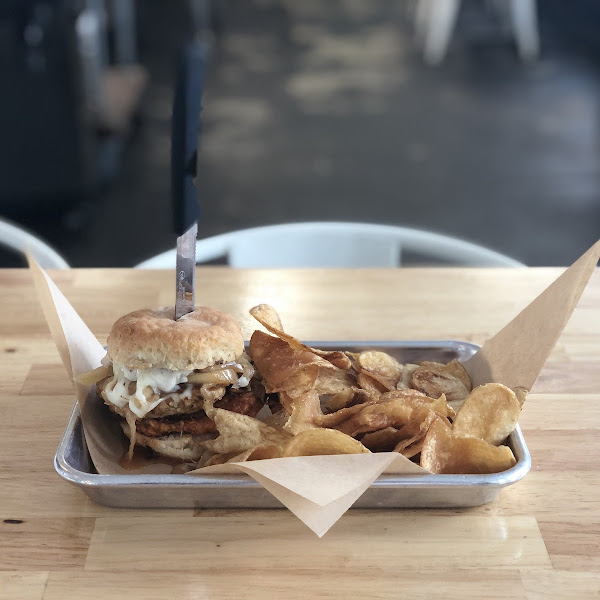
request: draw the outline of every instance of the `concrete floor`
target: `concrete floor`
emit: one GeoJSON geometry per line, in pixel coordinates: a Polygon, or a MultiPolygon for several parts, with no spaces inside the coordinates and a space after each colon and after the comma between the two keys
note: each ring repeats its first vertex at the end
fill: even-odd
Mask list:
{"type": "MultiPolygon", "coordinates": [[[[589,1],[570,8],[558,0],[540,2],[542,58],[532,66],[519,63],[509,35],[477,2],[465,2],[447,60],[438,69],[425,68],[414,45],[407,5],[396,0],[323,2],[315,1],[230,0],[206,83],[200,156],[199,191],[202,209],[200,237],[255,225],[301,220],[349,220],[413,226],[450,234],[488,246],[531,265],[568,265],[600,236],[600,160],[598,106],[600,95],[600,48],[594,40],[600,11],[589,1]]],[[[152,78],[142,111],[140,127],[129,143],[120,180],[90,209],[91,217],[79,236],[48,235],[73,266],[129,266],[175,244],[170,222],[169,185],[169,143],[173,56],[191,27],[183,3],[146,0],[141,17],[140,55],[152,78]]]]}

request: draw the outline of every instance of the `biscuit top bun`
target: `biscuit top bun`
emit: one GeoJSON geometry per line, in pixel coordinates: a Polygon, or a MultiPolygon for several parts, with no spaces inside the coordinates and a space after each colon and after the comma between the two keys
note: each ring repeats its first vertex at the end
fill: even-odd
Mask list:
{"type": "Polygon", "coordinates": [[[132,369],[163,368],[173,370],[189,370],[206,368],[216,363],[233,361],[244,352],[244,344],[239,324],[231,316],[209,307],[202,306],[174,322],[174,307],[164,307],[153,310],[145,309],[132,312],[118,319],[115,323],[108,338],[107,354],[111,360],[132,369]]]}

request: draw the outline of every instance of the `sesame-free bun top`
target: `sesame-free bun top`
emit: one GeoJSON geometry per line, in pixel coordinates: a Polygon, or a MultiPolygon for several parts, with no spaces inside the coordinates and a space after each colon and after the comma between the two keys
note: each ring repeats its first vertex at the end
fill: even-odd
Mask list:
{"type": "Polygon", "coordinates": [[[233,361],[244,352],[244,344],[239,324],[229,315],[210,307],[202,306],[178,319],[174,321],[174,307],[138,310],[123,316],[116,321],[108,338],[108,356],[114,362],[122,364],[131,369],[163,368],[173,370],[184,370],[202,369],[222,361],[233,361]]]}

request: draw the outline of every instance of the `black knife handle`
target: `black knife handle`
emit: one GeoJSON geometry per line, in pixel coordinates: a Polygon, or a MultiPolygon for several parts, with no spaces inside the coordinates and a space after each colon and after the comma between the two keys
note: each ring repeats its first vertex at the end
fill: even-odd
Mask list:
{"type": "Polygon", "coordinates": [[[179,237],[199,218],[198,192],[195,185],[197,151],[200,128],[200,119],[203,83],[206,60],[206,51],[200,43],[193,41],[186,45],[179,60],[173,105],[172,122],[171,181],[174,229],[179,237]]]}

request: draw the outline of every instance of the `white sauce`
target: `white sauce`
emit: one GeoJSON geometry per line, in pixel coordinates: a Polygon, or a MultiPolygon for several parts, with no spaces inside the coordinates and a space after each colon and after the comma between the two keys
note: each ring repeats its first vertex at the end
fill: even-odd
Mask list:
{"type": "Polygon", "coordinates": [[[232,387],[236,389],[240,389],[246,387],[249,383],[249,381],[248,377],[244,376],[240,376],[236,385],[235,383],[232,387]]]}
{"type": "Polygon", "coordinates": [[[167,369],[130,369],[118,363],[113,363],[114,378],[105,388],[104,392],[108,401],[122,409],[126,404],[137,417],[142,418],[164,400],[174,398],[176,405],[181,398],[191,398],[191,386],[187,386],[179,392],[178,386],[186,382],[191,370],[172,371],[167,369]],[[170,394],[149,402],[143,393],[144,387],[150,387],[155,394],[160,395],[161,392],[170,394]],[[133,394],[129,394],[128,387],[131,382],[136,382],[136,389],[133,394]]]}
{"type": "MultiPolygon", "coordinates": [[[[121,409],[127,405],[138,418],[142,418],[164,400],[171,399],[176,407],[181,398],[191,398],[192,392],[192,385],[186,385],[180,390],[179,385],[187,383],[188,377],[193,371],[189,370],[174,371],[160,368],[148,369],[130,369],[120,363],[112,363],[114,378],[105,386],[104,391],[107,400],[121,409]],[[147,387],[151,388],[155,395],[168,394],[149,402],[142,391],[147,387]],[[128,389],[131,382],[135,382],[136,388],[134,393],[130,394],[128,389]]],[[[232,386],[235,390],[246,387],[254,374],[254,368],[246,358],[239,363],[235,361],[221,364],[205,371],[230,367],[241,374],[238,379],[232,386]]],[[[107,366],[111,364],[107,355],[102,361],[103,365],[107,366]]]]}

